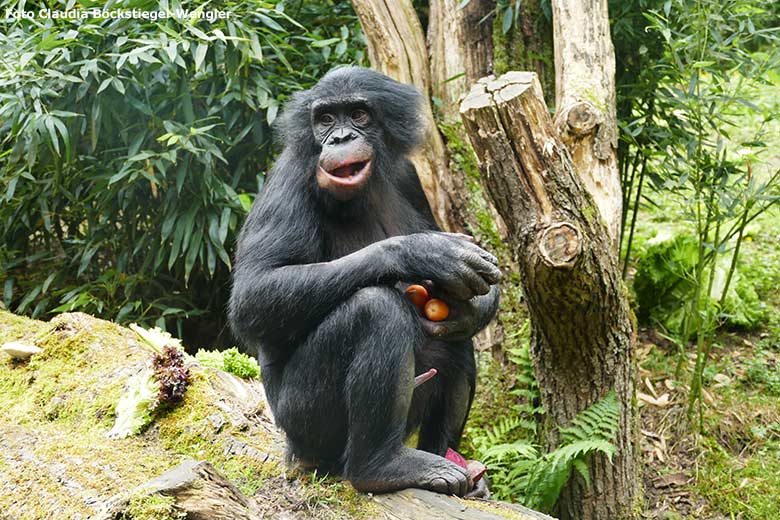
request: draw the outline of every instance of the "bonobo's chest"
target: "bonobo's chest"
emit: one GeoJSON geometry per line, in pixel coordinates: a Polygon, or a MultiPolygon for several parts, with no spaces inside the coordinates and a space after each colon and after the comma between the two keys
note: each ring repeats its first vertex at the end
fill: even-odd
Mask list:
{"type": "Polygon", "coordinates": [[[366,247],[371,244],[392,236],[407,234],[396,224],[382,221],[378,219],[367,219],[351,221],[332,221],[326,223],[324,238],[324,260],[328,261],[350,254],[366,247]]]}

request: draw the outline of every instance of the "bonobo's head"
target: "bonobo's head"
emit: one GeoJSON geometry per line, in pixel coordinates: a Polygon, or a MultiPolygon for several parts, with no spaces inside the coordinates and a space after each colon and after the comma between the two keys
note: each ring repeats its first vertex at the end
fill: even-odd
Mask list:
{"type": "Polygon", "coordinates": [[[285,108],[280,121],[280,127],[286,149],[301,159],[310,158],[313,171],[309,172],[321,191],[338,201],[348,201],[365,192],[378,178],[394,174],[396,162],[406,157],[421,140],[422,121],[419,115],[420,94],[414,87],[402,84],[384,75],[368,69],[356,67],[343,67],[329,72],[311,89],[297,93],[285,108]]]}

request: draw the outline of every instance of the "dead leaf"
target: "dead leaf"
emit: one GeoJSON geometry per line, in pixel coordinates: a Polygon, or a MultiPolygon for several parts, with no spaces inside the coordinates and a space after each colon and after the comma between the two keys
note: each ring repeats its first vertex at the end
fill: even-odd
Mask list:
{"type": "Polygon", "coordinates": [[[688,476],[683,473],[673,473],[671,474],[663,475],[656,478],[653,482],[653,486],[657,489],[665,488],[670,487],[678,487],[682,486],[687,485],[689,480],[688,476]]]}

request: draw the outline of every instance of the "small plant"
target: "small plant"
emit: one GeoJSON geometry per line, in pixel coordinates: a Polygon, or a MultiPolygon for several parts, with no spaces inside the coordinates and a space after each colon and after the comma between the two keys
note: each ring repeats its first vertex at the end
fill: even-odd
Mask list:
{"type": "Polygon", "coordinates": [[[749,385],[754,386],[764,386],[768,394],[777,396],[780,395],[780,369],[773,361],[771,362],[763,356],[759,355],[758,357],[750,361],[744,377],[744,382],[749,385]]]}
{"type": "Polygon", "coordinates": [[[510,433],[522,424],[519,418],[505,418],[492,429],[474,441],[481,458],[488,468],[495,498],[519,502],[528,507],[543,511],[550,511],[557,500],[561,490],[574,470],[590,485],[588,465],[589,456],[594,453],[602,453],[611,459],[615,452],[614,440],[618,428],[619,406],[615,392],[610,392],[607,396],[579,414],[569,427],[560,430],[562,444],[548,454],[541,454],[537,446],[526,441],[504,442],[510,433]]]}
{"type": "Polygon", "coordinates": [[[253,358],[238,351],[237,347],[233,347],[224,351],[210,351],[199,349],[195,356],[196,360],[203,366],[221,370],[228,372],[245,379],[258,377],[260,373],[259,367],[257,361],[253,358]]]}
{"type": "Polygon", "coordinates": [[[131,328],[141,337],[152,350],[152,356],[148,366],[129,380],[127,389],[117,404],[115,425],[106,435],[111,438],[122,438],[137,434],[153,420],[154,412],[159,409],[173,406],[183,398],[190,379],[190,370],[185,364],[185,356],[179,340],[156,328],[148,331],[132,323],[131,328]]]}

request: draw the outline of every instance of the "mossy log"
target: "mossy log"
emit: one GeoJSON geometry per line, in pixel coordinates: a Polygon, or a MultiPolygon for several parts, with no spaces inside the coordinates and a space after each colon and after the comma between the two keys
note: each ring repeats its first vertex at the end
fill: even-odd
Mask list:
{"type": "Polygon", "coordinates": [[[249,520],[257,518],[388,519],[500,519],[542,520],[550,517],[510,504],[460,499],[414,489],[381,496],[362,495],[337,478],[325,479],[306,473],[289,472],[283,463],[284,438],[275,427],[259,381],[241,379],[221,371],[192,365],[192,380],[180,405],[156,415],[151,425],[138,435],[124,439],[109,439],[106,435],[114,423],[114,409],[130,378],[144,368],[151,354],[131,330],[80,313],[64,314],[47,323],[23,318],[0,310],[0,343],[17,342],[42,348],[27,361],[16,361],[1,353],[0,366],[0,519],[34,520],[47,518],[144,520],[237,518],[249,520]]]}

